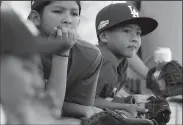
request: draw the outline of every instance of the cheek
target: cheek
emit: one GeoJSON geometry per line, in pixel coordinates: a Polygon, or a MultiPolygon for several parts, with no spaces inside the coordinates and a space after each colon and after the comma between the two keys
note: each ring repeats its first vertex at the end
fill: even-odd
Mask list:
{"type": "Polygon", "coordinates": [[[74,18],[72,22],[72,27],[73,29],[77,29],[78,25],[79,27],[80,18],[78,17],[79,18],[74,18]]]}
{"type": "Polygon", "coordinates": [[[140,47],[142,42],[141,43],[141,38],[139,38],[138,46],[140,47]]]}
{"type": "Polygon", "coordinates": [[[55,27],[59,25],[60,24],[60,20],[59,17],[55,17],[54,15],[49,13],[50,12],[46,13],[44,12],[43,16],[42,14],[41,24],[41,28],[44,30],[46,31],[44,32],[52,32],[54,28],[55,27]]]}
{"type": "Polygon", "coordinates": [[[137,52],[141,46],[141,38],[139,38],[138,41],[137,45],[138,47],[137,52]]]}
{"type": "Polygon", "coordinates": [[[113,36],[113,43],[116,47],[118,49],[122,51],[125,50],[125,49],[128,45],[128,41],[129,41],[126,37],[121,34],[117,34],[113,36]]]}

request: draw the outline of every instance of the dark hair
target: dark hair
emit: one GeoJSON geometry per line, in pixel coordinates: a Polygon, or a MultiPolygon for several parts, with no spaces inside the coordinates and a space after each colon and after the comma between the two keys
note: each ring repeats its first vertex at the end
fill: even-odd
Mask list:
{"type": "Polygon", "coordinates": [[[49,5],[51,2],[52,1],[45,1],[44,3],[40,5],[33,9],[40,14],[42,14],[43,11],[45,6],[49,5]]]}
{"type": "MultiPolygon", "coordinates": [[[[42,14],[43,11],[45,6],[49,5],[52,1],[45,1],[45,2],[33,9],[40,14],[42,14]]],[[[76,3],[78,4],[79,12],[79,16],[81,12],[81,5],[80,1],[77,0],[76,3]]]]}

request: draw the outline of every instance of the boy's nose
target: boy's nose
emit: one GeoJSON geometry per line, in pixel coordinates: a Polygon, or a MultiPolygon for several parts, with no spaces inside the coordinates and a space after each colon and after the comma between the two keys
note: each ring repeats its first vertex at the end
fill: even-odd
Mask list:
{"type": "Polygon", "coordinates": [[[72,22],[71,16],[69,14],[65,14],[65,15],[62,21],[62,24],[66,25],[70,25],[72,22]]]}
{"type": "Polygon", "coordinates": [[[132,40],[131,38],[131,42],[136,43],[138,43],[138,39],[137,36],[133,35],[132,40]]]}
{"type": "Polygon", "coordinates": [[[140,40],[137,39],[139,39],[137,35],[135,34],[137,33],[132,32],[131,35],[131,42],[136,43],[140,40]]]}

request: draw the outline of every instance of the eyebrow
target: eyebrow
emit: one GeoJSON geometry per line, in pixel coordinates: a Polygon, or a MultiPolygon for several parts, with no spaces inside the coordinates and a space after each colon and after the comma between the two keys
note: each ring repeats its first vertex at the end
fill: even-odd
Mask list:
{"type": "MultiPolygon", "coordinates": [[[[68,9],[62,6],[56,5],[54,6],[53,7],[53,8],[57,8],[65,10],[68,9]]],[[[71,7],[73,8],[69,8],[70,10],[75,11],[79,11],[79,9],[77,8],[71,7]]]]}

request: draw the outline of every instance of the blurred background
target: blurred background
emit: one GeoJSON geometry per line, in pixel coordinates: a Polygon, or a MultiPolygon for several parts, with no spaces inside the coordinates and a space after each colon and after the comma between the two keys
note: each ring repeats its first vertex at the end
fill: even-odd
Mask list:
{"type": "MultiPolygon", "coordinates": [[[[153,59],[153,54],[157,47],[167,47],[171,49],[172,53],[172,59],[178,61],[182,65],[182,1],[82,1],[81,22],[78,29],[78,32],[81,38],[93,44],[97,44],[98,43],[95,30],[95,19],[97,12],[105,6],[112,3],[122,2],[123,3],[127,2],[132,4],[136,6],[139,11],[141,16],[148,16],[154,18],[158,21],[159,25],[157,29],[148,35],[142,38],[142,45],[138,53],[139,56],[145,63],[149,68],[154,67],[155,63],[153,59]]],[[[130,69],[129,70],[129,76],[133,79],[130,79],[130,83],[127,87],[133,92],[137,94],[146,94],[150,93],[142,83],[145,82],[130,69]]],[[[30,11],[30,1],[3,1],[1,6],[5,6],[10,3],[14,10],[19,14],[22,19],[26,20],[30,11]]],[[[182,101],[178,103],[174,101],[170,102],[172,110],[172,118],[168,124],[175,125],[182,125],[182,101]]]]}

